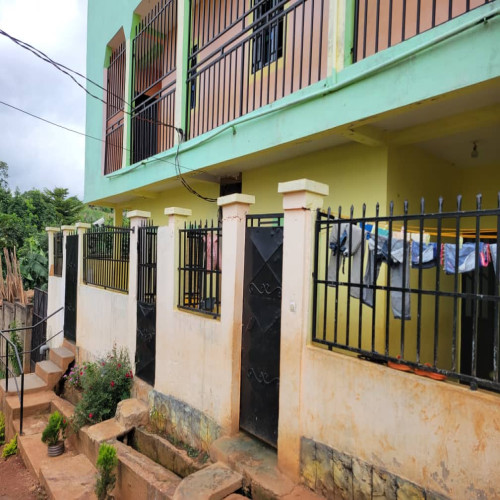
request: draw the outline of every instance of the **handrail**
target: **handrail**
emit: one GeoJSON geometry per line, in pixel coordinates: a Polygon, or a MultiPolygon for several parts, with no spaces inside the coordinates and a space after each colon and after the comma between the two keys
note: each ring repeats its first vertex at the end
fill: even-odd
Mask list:
{"type": "MultiPolygon", "coordinates": [[[[6,369],[5,388],[5,392],[8,393],[9,379],[9,373],[12,374],[17,393],[20,403],[20,425],[19,434],[23,435],[24,398],[24,355],[22,364],[17,346],[5,335],[5,333],[31,329],[45,322],[65,308],[62,307],[42,319],[34,325],[22,327],[0,330],[0,338],[4,339],[6,343],[6,351],[5,356],[0,356],[0,362],[2,362],[6,369]],[[19,386],[17,381],[17,377],[13,371],[9,367],[9,344],[11,345],[14,351],[18,365],[21,371],[20,375],[21,381],[21,388],[19,391],[19,386]],[[5,362],[1,359],[5,357],[5,362]]],[[[21,355],[31,353],[55,337],[64,332],[61,330],[38,346],[28,351],[21,351],[21,355]]]]}

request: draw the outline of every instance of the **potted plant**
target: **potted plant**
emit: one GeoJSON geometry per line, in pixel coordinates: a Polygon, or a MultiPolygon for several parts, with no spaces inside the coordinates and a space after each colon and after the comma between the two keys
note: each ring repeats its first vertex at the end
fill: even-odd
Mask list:
{"type": "Polygon", "coordinates": [[[64,440],[66,436],[65,432],[67,427],[67,420],[57,411],[56,411],[50,415],[48,423],[43,432],[41,440],[48,445],[48,455],[51,457],[55,457],[61,455],[64,451],[64,440]]]}

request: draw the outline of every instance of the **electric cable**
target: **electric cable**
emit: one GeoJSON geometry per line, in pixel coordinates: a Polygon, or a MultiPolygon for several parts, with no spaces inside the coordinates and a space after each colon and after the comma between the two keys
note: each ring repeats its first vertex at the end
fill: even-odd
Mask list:
{"type": "MultiPolygon", "coordinates": [[[[75,83],[89,95],[107,105],[107,101],[92,93],[79,82],[76,79],[70,72],[86,80],[106,92],[109,91],[102,86],[81,73],[55,61],[42,51],[34,46],[15,37],[9,34],[0,28],[0,35],[3,35],[22,48],[30,52],[37,57],[51,65],[69,77],[75,83]]],[[[175,158],[175,164],[177,177],[188,191],[201,199],[212,203],[217,201],[217,198],[206,197],[198,192],[184,179],[180,170],[181,167],[178,160],[180,143],[184,141],[184,130],[173,125],[155,121],[135,115],[139,120],[147,122],[156,125],[160,125],[174,129],[178,133],[179,137],[175,158]]],[[[47,122],[60,127],[100,141],[105,142],[101,139],[96,138],[80,132],[72,130],[26,112],[28,114],[47,122]]],[[[109,93],[119,99],[130,108],[132,107],[125,99],[111,92],[109,93]]],[[[122,111],[132,117],[135,117],[131,112],[124,109],[122,111]]],[[[172,162],[157,158],[161,161],[172,164],[172,162]]],[[[18,108],[13,108],[23,112],[18,108]]],[[[127,148],[122,148],[130,152],[127,148]]],[[[189,169],[188,170],[195,171],[195,169],[189,169]]],[[[2,102],[2,104],[9,105],[2,102]]]]}

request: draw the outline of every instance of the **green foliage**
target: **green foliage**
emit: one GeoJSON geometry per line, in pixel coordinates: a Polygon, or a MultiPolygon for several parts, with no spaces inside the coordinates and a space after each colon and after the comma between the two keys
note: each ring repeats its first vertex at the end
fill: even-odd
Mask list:
{"type": "Polygon", "coordinates": [[[17,433],[4,447],[2,454],[2,458],[7,458],[13,455],[17,454],[17,433]]]}
{"type": "MultiPolygon", "coordinates": [[[[10,354],[9,352],[9,357],[11,365],[11,368],[15,375],[18,376],[21,374],[22,366],[19,365],[19,362],[15,352],[12,348],[10,354]]],[[[12,343],[16,346],[22,364],[22,358],[23,346],[20,338],[18,333],[14,331],[15,332],[10,332],[10,339],[12,343]]],[[[9,328],[16,328],[16,322],[12,322],[9,326],[9,328]]]]}
{"type": "Polygon", "coordinates": [[[54,208],[57,215],[58,221],[61,224],[72,224],[77,221],[80,213],[84,206],[84,205],[76,196],[68,197],[68,189],[64,188],[56,188],[53,190],[45,189],[44,194],[51,203],[54,208]]]}
{"type": "Polygon", "coordinates": [[[46,285],[48,277],[48,260],[46,254],[41,247],[36,237],[33,236],[26,239],[21,251],[19,252],[21,273],[27,288],[32,289],[36,287],[43,289],[46,285]]]}
{"type": "Polygon", "coordinates": [[[85,362],[81,365],[75,364],[70,370],[68,374],[63,375],[63,378],[68,385],[73,388],[79,390],[83,389],[82,380],[89,370],[89,372],[98,368],[96,363],[85,362]]]}
{"type": "Polygon", "coordinates": [[[3,445],[5,441],[5,417],[3,413],[3,412],[0,411],[0,445],[3,445]]]}
{"type": "Polygon", "coordinates": [[[80,213],[79,218],[81,222],[89,223],[91,224],[100,219],[104,218],[105,225],[113,225],[113,209],[105,207],[101,207],[86,205],[80,213]]]}
{"type": "Polygon", "coordinates": [[[57,410],[50,415],[48,423],[43,432],[41,438],[42,442],[47,444],[50,446],[56,445],[60,440],[61,438],[64,440],[66,436],[65,432],[67,427],[67,420],[57,410]]]}
{"type": "Polygon", "coordinates": [[[116,484],[116,478],[115,469],[118,463],[117,452],[115,448],[111,445],[104,443],[99,446],[98,458],[96,464],[98,472],[95,489],[95,492],[99,500],[106,500],[116,484]]]}
{"type": "Polygon", "coordinates": [[[76,405],[73,422],[76,430],[87,424],[94,424],[113,417],[119,402],[130,397],[133,377],[128,353],[125,349],[117,350],[115,346],[109,355],[93,364],[87,364],[87,368],[80,376],[80,383],[83,389],[82,400],[76,405]]]}

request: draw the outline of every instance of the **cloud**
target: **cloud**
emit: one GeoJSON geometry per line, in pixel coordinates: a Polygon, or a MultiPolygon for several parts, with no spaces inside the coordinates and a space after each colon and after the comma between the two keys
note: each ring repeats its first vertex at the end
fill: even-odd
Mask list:
{"type": "MultiPolygon", "coordinates": [[[[85,138],[44,123],[0,104],[0,159],[9,163],[9,186],[20,189],[66,187],[74,194],[83,197],[83,182],[85,138]]],[[[1,100],[52,121],[83,132],[85,128],[85,92],[74,84],[68,77],[4,37],[0,37],[0,92],[1,100]]],[[[85,74],[87,0],[24,0],[20,3],[9,0],[0,0],[0,27],[10,34],[46,52],[53,59],[85,74]]]]}

